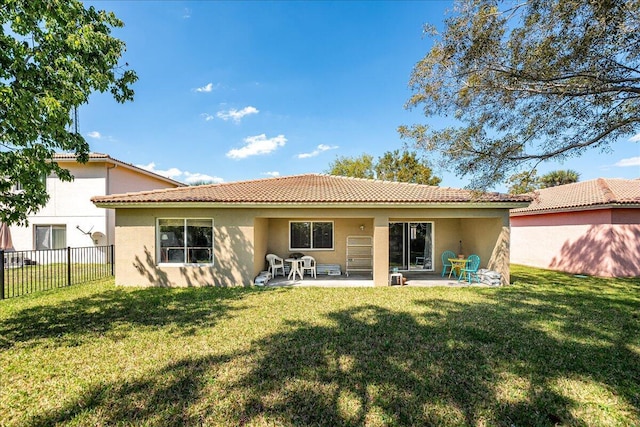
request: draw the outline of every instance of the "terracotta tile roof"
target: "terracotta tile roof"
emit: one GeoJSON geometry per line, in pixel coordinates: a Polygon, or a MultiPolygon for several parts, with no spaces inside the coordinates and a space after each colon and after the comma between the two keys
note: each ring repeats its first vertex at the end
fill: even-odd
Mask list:
{"type": "MultiPolygon", "coordinates": [[[[74,160],[77,158],[76,154],[72,153],[56,153],[53,155],[53,159],[58,160],[63,160],[61,159],[70,160],[74,160]]],[[[92,152],[90,153],[89,154],[89,158],[92,159],[110,159],[110,156],[106,154],[100,153],[96,153],[92,152]]]]}
{"type": "Polygon", "coordinates": [[[512,209],[511,214],[526,214],[559,210],[563,211],[596,207],[615,204],[620,205],[640,205],[640,179],[626,179],[598,178],[598,179],[537,190],[533,200],[529,206],[525,208],[512,209]]]}
{"type": "Polygon", "coordinates": [[[521,195],[509,195],[498,193],[485,193],[478,195],[468,190],[404,183],[343,177],[320,174],[305,174],[291,176],[206,185],[95,197],[91,201],[100,204],[182,203],[260,204],[317,204],[330,203],[343,204],[361,203],[366,204],[409,203],[511,203],[513,208],[531,200],[531,196],[521,195]]]}
{"type": "MultiPolygon", "coordinates": [[[[95,161],[98,162],[100,161],[111,162],[150,176],[156,177],[156,178],[167,182],[179,187],[185,186],[185,184],[175,180],[147,170],[126,162],[121,161],[112,157],[107,154],[91,152],[93,153],[89,153],[89,162],[95,161]]],[[[77,157],[74,153],[55,153],[52,158],[53,160],[60,161],[75,161],[77,157]]]]}

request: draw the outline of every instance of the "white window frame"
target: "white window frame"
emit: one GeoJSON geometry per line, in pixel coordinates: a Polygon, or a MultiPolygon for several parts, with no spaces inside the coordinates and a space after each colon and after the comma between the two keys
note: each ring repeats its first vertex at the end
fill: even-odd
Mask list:
{"type": "Polygon", "coordinates": [[[335,251],[335,225],[334,221],[328,220],[290,220],[288,227],[288,235],[289,251],[335,251]],[[293,223],[310,223],[310,248],[302,248],[292,247],[291,227],[293,223]],[[331,248],[315,248],[313,240],[313,227],[314,223],[331,223],[332,244],[331,248]]]}
{"type": "MultiPolygon", "coordinates": [[[[180,217],[158,217],[156,220],[155,230],[156,238],[156,262],[158,266],[170,267],[191,266],[213,266],[215,262],[215,224],[213,218],[202,218],[180,217]],[[212,233],[211,240],[211,262],[209,263],[167,262],[162,262],[162,248],[161,244],[160,221],[164,220],[183,220],[184,234],[186,237],[187,231],[186,229],[188,220],[203,220],[210,221],[212,233]]],[[[185,250],[184,259],[187,260],[187,255],[186,251],[188,247],[185,240],[183,248],[185,250]]]]}
{"type": "Polygon", "coordinates": [[[33,241],[33,245],[35,250],[44,250],[63,249],[67,247],[67,228],[66,224],[34,224],[33,230],[33,234],[34,238],[33,241]],[[64,230],[65,241],[63,246],[59,247],[42,248],[38,248],[38,242],[37,238],[38,234],[37,232],[38,228],[49,228],[49,240],[50,246],[53,246],[53,230],[56,229],[60,230],[60,229],[64,230]]]}
{"type": "MultiPolygon", "coordinates": [[[[14,193],[23,193],[24,191],[24,187],[22,183],[18,181],[15,181],[11,186],[11,187],[10,191],[14,193]]],[[[43,175],[40,176],[40,180],[45,186],[45,190],[47,190],[47,176],[43,174],[43,175]]]]}

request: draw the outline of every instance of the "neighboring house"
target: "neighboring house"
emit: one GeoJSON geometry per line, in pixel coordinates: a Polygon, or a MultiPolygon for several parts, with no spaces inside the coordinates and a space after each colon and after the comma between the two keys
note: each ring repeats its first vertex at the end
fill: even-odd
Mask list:
{"type": "Polygon", "coordinates": [[[67,247],[83,247],[114,244],[115,216],[113,210],[97,208],[91,201],[91,197],[101,195],[167,188],[173,188],[185,185],[178,182],[115,159],[105,154],[90,153],[88,162],[83,164],[76,161],[76,156],[72,154],[57,154],[52,158],[61,166],[69,170],[74,177],[72,182],[64,182],[54,175],[46,178],[47,191],[50,197],[48,203],[37,212],[28,217],[28,227],[10,226],[13,245],[16,250],[57,249],[67,247]]]}
{"type": "Polygon", "coordinates": [[[640,179],[617,179],[602,178],[538,190],[532,202],[528,207],[511,210],[511,262],[530,266],[539,267],[572,273],[606,277],[627,277],[640,276],[640,179]]]}
{"type": "Polygon", "coordinates": [[[355,264],[359,273],[372,277],[375,285],[387,285],[390,267],[439,273],[442,268],[440,254],[446,250],[457,251],[461,240],[466,254],[476,253],[481,257],[481,266],[502,272],[504,283],[509,281],[509,209],[527,206],[531,197],[491,193],[480,195],[466,190],[314,174],[301,175],[98,197],[91,199],[98,207],[116,209],[116,284],[149,286],[248,285],[265,266],[265,257],[269,252],[284,257],[295,251],[314,256],[319,264],[339,264],[343,275],[352,267],[346,261],[369,255],[370,259],[355,264]],[[360,246],[348,245],[347,240],[360,246]],[[352,250],[359,255],[348,255],[352,250]]]}

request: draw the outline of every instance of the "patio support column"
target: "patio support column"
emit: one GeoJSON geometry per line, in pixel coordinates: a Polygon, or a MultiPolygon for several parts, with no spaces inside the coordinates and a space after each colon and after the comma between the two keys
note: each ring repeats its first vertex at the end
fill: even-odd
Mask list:
{"type": "Polygon", "coordinates": [[[389,219],[387,215],[381,216],[374,216],[373,223],[374,228],[373,235],[373,280],[375,286],[388,286],[389,258],[389,219]]]}
{"type": "Polygon", "coordinates": [[[508,211],[502,216],[502,226],[495,245],[490,259],[487,268],[501,273],[501,285],[510,285],[510,224],[508,211]]]}

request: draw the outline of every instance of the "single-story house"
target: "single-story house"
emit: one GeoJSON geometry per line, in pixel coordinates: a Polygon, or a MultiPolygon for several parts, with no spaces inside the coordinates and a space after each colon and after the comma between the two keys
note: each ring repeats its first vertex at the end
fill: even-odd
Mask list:
{"type": "Polygon", "coordinates": [[[529,206],[511,210],[511,262],[531,266],[545,268],[572,273],[605,277],[640,277],[640,179],[622,179],[600,178],[592,180],[538,190],[529,206]]]}
{"type": "Polygon", "coordinates": [[[316,174],[301,175],[93,197],[92,201],[99,207],[113,209],[116,213],[116,285],[179,286],[215,285],[219,286],[248,285],[266,267],[265,258],[270,252],[285,258],[294,251],[314,256],[318,264],[338,265],[343,276],[368,275],[376,285],[387,285],[390,268],[438,273],[442,268],[440,254],[446,250],[480,255],[481,267],[501,272],[504,284],[509,282],[509,210],[529,205],[530,196],[489,193],[478,194],[468,190],[316,174]]]}

